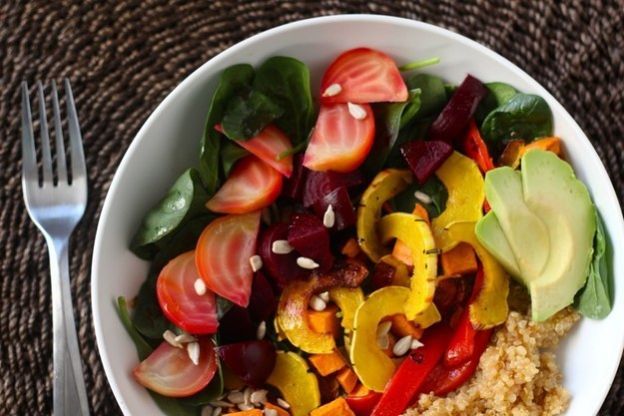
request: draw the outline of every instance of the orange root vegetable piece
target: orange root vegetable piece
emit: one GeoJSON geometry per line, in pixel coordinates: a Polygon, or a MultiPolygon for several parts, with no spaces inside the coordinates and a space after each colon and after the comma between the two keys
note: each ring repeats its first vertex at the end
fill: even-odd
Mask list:
{"type": "Polygon", "coordinates": [[[341,251],[341,253],[347,257],[352,258],[354,258],[358,256],[361,252],[361,250],[357,241],[355,238],[350,238],[344,245],[341,251]]]}
{"type": "Polygon", "coordinates": [[[405,318],[407,317],[403,314],[392,315],[391,319],[392,325],[391,329],[394,334],[399,337],[404,337],[408,335],[412,336],[412,338],[418,339],[422,336],[423,330],[415,325],[410,321],[405,318]]]}
{"type": "Polygon", "coordinates": [[[469,244],[461,243],[454,248],[446,252],[441,255],[441,262],[443,271],[445,276],[462,275],[476,272],[478,267],[475,253],[473,248],[469,244]]]}
{"type": "Polygon", "coordinates": [[[540,149],[552,152],[561,157],[561,142],[560,138],[556,137],[543,137],[532,142],[524,146],[521,156],[528,151],[532,149],[540,149]]]}
{"type": "Polygon", "coordinates": [[[262,410],[258,409],[250,409],[252,410],[240,411],[231,413],[227,413],[223,415],[225,416],[263,416],[263,414],[262,410]]]}
{"type": "Polygon", "coordinates": [[[358,382],[358,377],[352,369],[347,367],[339,371],[336,377],[337,380],[340,384],[345,392],[345,393],[350,394],[355,388],[358,382]]]}
{"type": "Polygon", "coordinates": [[[370,393],[370,389],[369,389],[365,386],[363,384],[359,384],[353,391],[351,395],[354,396],[365,396],[370,393]]]}
{"type": "Polygon", "coordinates": [[[355,416],[355,414],[350,408],[344,398],[340,397],[318,408],[311,411],[309,416],[355,416]]]}
{"type": "Polygon", "coordinates": [[[310,362],[322,376],[327,376],[336,372],[342,369],[347,365],[345,360],[339,352],[335,350],[331,353],[327,354],[314,354],[309,356],[308,359],[310,362]]]}
{"type": "Polygon", "coordinates": [[[499,162],[500,165],[509,166],[513,168],[517,168],[520,162],[520,159],[524,151],[525,145],[523,140],[510,140],[507,144],[500,157],[499,162]]]}
{"type": "Polygon", "coordinates": [[[280,407],[269,402],[267,402],[264,404],[264,408],[267,409],[271,409],[276,411],[277,412],[277,416],[290,416],[290,413],[284,409],[280,407]]]}
{"type": "MultiPolygon", "coordinates": [[[[393,249],[392,255],[396,258],[404,263],[409,266],[413,266],[413,257],[411,251],[407,245],[401,241],[397,240],[393,249]]],[[[427,211],[425,207],[421,204],[417,203],[412,213],[413,214],[417,215],[423,219],[430,225],[430,219],[427,211]]]]}
{"type": "Polygon", "coordinates": [[[392,333],[388,333],[388,338],[389,342],[387,348],[382,350],[382,352],[386,355],[391,358],[395,358],[393,351],[394,346],[396,343],[396,338],[392,333]]]}
{"type": "Polygon", "coordinates": [[[336,315],[338,308],[334,305],[329,305],[324,311],[308,311],[308,320],[310,328],[317,333],[330,334],[335,338],[340,335],[340,323],[338,318],[336,315]]]}

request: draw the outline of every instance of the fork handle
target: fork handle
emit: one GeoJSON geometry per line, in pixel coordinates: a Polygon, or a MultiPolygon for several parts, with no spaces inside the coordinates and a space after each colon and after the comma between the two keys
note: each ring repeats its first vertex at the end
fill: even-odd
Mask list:
{"type": "Polygon", "coordinates": [[[74,415],[89,416],[89,408],[81,365],[81,361],[75,324],[71,295],[69,273],[68,240],[62,240],[49,238],[48,243],[51,275],[53,336],[53,414],[57,416],[74,415]]]}

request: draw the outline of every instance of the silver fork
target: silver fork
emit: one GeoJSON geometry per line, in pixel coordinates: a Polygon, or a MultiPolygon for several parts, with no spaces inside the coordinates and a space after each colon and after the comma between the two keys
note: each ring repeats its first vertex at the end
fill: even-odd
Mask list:
{"type": "Polygon", "coordinates": [[[69,271],[68,249],[70,236],[85,210],[87,199],[87,177],[81,136],[76,109],[69,81],[65,78],[64,85],[66,95],[69,141],[71,182],[68,174],[56,83],[52,82],[51,95],[54,121],[57,182],[53,177],[52,155],[48,130],[44,90],[42,84],[38,82],[38,96],[40,121],[42,176],[38,172],[28,88],[26,82],[22,82],[22,186],[26,207],[31,218],[45,237],[49,251],[52,295],[53,329],[53,411],[56,416],[90,415],[83,377],[71,297],[69,271]]]}

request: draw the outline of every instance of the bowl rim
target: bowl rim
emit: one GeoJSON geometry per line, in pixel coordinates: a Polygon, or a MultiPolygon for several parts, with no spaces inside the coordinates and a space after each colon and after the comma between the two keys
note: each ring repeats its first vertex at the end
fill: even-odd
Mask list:
{"type": "MultiPolygon", "coordinates": [[[[97,267],[100,263],[100,256],[104,229],[112,208],[112,195],[116,194],[122,177],[131,155],[135,153],[139,144],[145,137],[151,126],[177,96],[194,84],[196,80],[223,60],[254,43],[260,42],[267,38],[296,28],[313,26],[319,23],[332,23],[336,22],[363,23],[370,22],[409,26],[445,37],[450,41],[461,43],[499,62],[521,79],[530,84],[544,97],[549,99],[549,105],[554,105],[579,139],[585,142],[591,150],[583,157],[592,159],[591,163],[598,164],[609,181],[602,192],[609,205],[615,205],[619,214],[615,221],[620,226],[618,231],[624,235],[624,219],[618,198],[609,176],[593,145],[576,121],[560,102],[536,80],[514,63],[491,49],[459,33],[428,23],[407,18],[384,15],[362,14],[342,14],[309,18],[291,22],[262,31],[227,48],[203,63],[183,79],[154,109],[134,137],[116,170],[105,198],[98,222],[91,265],[91,307],[98,351],[105,373],[107,381],[124,415],[129,415],[130,411],[125,402],[123,394],[113,377],[112,364],[104,340],[104,334],[101,325],[100,302],[109,300],[100,299],[97,284],[99,278],[97,267]]],[[[596,403],[595,414],[600,409],[612,385],[620,365],[614,365],[608,375],[610,383],[604,387],[600,393],[601,401],[596,403]]],[[[621,360],[624,344],[624,332],[618,337],[619,347],[618,364],[621,360]]]]}

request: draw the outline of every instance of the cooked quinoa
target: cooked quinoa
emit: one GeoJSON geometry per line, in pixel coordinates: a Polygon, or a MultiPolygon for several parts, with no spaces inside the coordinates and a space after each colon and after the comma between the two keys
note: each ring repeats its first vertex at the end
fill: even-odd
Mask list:
{"type": "Polygon", "coordinates": [[[425,415],[429,416],[474,415],[511,415],[515,416],[534,415],[560,415],[566,410],[570,397],[562,385],[562,375],[556,364],[552,350],[579,319],[580,315],[571,308],[566,308],[548,320],[540,323],[531,321],[529,317],[518,312],[511,312],[503,327],[497,331],[490,346],[484,352],[475,376],[459,389],[445,397],[437,397],[431,394],[421,396],[414,408],[407,411],[406,416],[425,415]]]}

